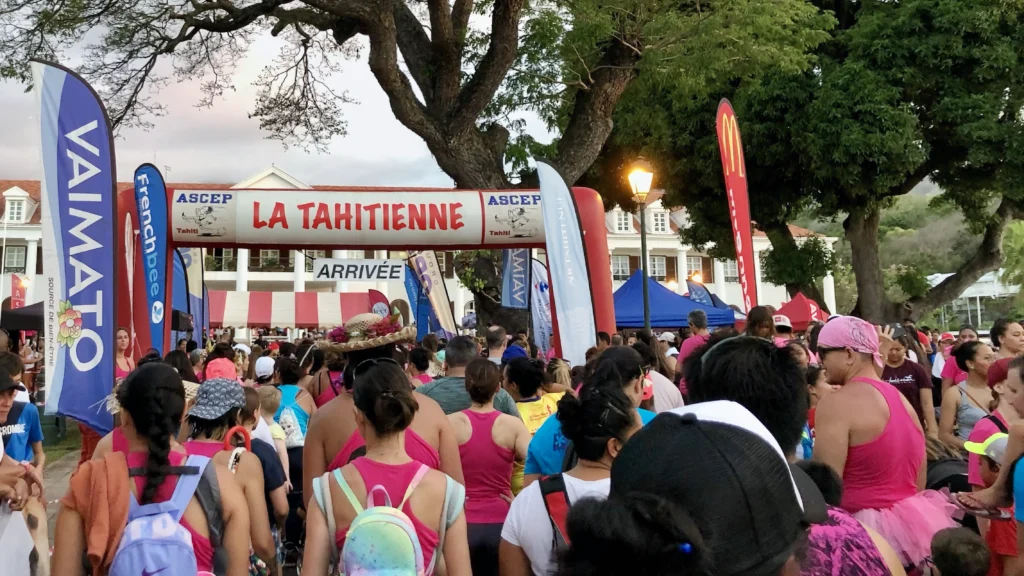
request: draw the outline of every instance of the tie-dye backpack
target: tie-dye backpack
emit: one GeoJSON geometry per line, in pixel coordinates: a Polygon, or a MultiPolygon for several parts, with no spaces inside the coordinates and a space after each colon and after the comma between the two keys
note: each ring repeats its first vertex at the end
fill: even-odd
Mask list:
{"type": "Polygon", "coordinates": [[[319,506],[326,516],[332,544],[332,565],[337,564],[339,569],[330,573],[348,576],[362,576],[386,574],[390,576],[428,576],[432,574],[439,556],[442,552],[445,533],[461,512],[464,501],[464,492],[459,492],[461,486],[448,477],[444,504],[445,520],[439,531],[439,543],[428,566],[424,566],[424,557],[415,526],[402,509],[429,469],[423,464],[411,481],[401,502],[395,507],[386,489],[378,485],[369,490],[365,509],[355,496],[340,470],[327,473],[313,483],[314,495],[319,506]],[[332,474],[357,514],[349,526],[344,546],[339,557],[335,538],[336,528],[328,481],[332,474]]]}

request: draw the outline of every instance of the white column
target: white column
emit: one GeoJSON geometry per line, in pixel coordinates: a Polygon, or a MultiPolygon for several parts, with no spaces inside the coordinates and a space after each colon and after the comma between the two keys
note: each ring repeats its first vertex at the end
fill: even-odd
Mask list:
{"type": "Polygon", "coordinates": [[[762,276],[761,272],[760,251],[755,250],[754,253],[755,281],[756,280],[755,284],[758,297],[758,303],[765,306],[766,302],[765,294],[761,277],[762,276]]]}
{"type": "Polygon", "coordinates": [[[304,251],[298,250],[292,250],[293,272],[294,276],[293,281],[293,292],[305,292],[305,287],[306,274],[305,267],[305,260],[304,251]]]}
{"type": "Polygon", "coordinates": [[[676,266],[676,281],[678,285],[677,289],[677,293],[681,295],[685,294],[687,290],[686,280],[688,279],[687,260],[687,249],[678,249],[676,256],[677,261],[676,266]]]}
{"type": "Polygon", "coordinates": [[[25,275],[28,281],[28,285],[25,296],[26,304],[31,304],[36,302],[34,297],[37,263],[38,241],[33,239],[27,241],[26,270],[25,275]]]}
{"type": "MultiPolygon", "coordinates": [[[[348,255],[347,250],[332,250],[331,257],[337,259],[347,259],[348,255]]],[[[348,283],[345,281],[337,281],[335,284],[335,292],[348,292],[348,283]]]]}
{"type": "MultiPolygon", "coordinates": [[[[385,281],[381,282],[377,282],[375,289],[382,293],[389,299],[391,298],[388,288],[388,283],[385,281]]],[[[375,259],[382,260],[387,258],[388,254],[388,250],[375,250],[375,259]]],[[[447,264],[451,266],[452,262],[447,264]]]]}
{"type": "Polygon", "coordinates": [[[837,314],[835,294],[835,284],[833,276],[830,271],[824,278],[823,285],[825,305],[832,314],[837,314]]]}
{"type": "Polygon", "coordinates": [[[714,291],[718,297],[727,302],[726,283],[724,271],[724,265],[722,261],[718,259],[713,259],[714,287],[715,285],[714,291]]]}
{"type": "Polygon", "coordinates": [[[462,320],[465,315],[466,291],[457,280],[448,284],[451,288],[449,292],[453,299],[454,317],[457,326],[461,328],[462,324],[462,320]]]}
{"type": "Polygon", "coordinates": [[[235,291],[247,291],[249,259],[249,250],[245,248],[240,248],[235,252],[237,253],[236,266],[236,280],[235,291]]]}

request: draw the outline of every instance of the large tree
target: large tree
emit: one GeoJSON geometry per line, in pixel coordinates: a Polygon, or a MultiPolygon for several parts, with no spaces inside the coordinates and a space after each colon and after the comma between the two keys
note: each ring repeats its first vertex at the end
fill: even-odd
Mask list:
{"type": "Polygon", "coordinates": [[[85,50],[79,71],[100,91],[116,126],[143,124],[163,111],[158,89],[171,81],[201,79],[204,91],[203,104],[212,104],[231,83],[232,71],[261,34],[283,39],[280,58],[268,66],[258,82],[259,95],[251,110],[269,136],[291,144],[320,147],[346,130],[343,114],[347,100],[329,83],[340,59],[363,53],[397,120],[424,140],[440,167],[462,188],[507,188],[517,181],[527,153],[544,152],[573,183],[590,167],[613,128],[613,113],[621,96],[638,77],[649,75],[697,84],[713,78],[742,78],[767,65],[797,71],[807,66],[806,48],[820,41],[823,21],[819,10],[804,0],[560,0],[532,3],[520,0],[255,0],[0,0],[0,76],[29,82],[28,60],[33,57],[60,59],[69,48],[85,50]],[[544,147],[523,135],[522,111],[538,111],[558,136],[544,147]]]}
{"type": "Polygon", "coordinates": [[[694,94],[685,86],[634,85],[619,107],[617,129],[594,170],[618,165],[623,157],[643,151],[661,161],[670,198],[690,209],[691,223],[683,237],[698,245],[716,242],[715,255],[724,256],[733,250],[713,126],[718,97],[732,98],[745,141],[753,218],[772,240],[773,249],[764,263],[770,279],[785,283],[792,294],[800,290],[815,293],[814,281],[824,273],[819,245],[800,246],[785,224],[806,209],[823,217],[841,219],[850,246],[859,299],[853,312],[875,321],[920,317],[958,295],[983,274],[1002,263],[1001,237],[1008,223],[1019,214],[1024,193],[1020,155],[1024,141],[1021,120],[1024,85],[1024,6],[997,0],[902,0],[898,2],[841,0],[815,1],[834,13],[838,23],[830,38],[815,49],[815,66],[797,75],[771,66],[755,77],[714,85],[708,93],[694,94]],[[879,253],[879,211],[929,178],[944,188],[942,202],[958,207],[981,240],[974,255],[956,268],[954,275],[932,289],[919,281],[905,284],[918,287],[907,300],[894,302],[886,296],[879,253]]]}

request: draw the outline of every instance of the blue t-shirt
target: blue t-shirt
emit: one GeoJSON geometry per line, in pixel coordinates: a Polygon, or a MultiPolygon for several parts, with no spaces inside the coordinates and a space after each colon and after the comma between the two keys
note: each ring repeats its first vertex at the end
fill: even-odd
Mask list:
{"type": "Polygon", "coordinates": [[[1024,468],[1021,466],[1024,465],[1024,458],[1020,458],[1016,463],[1014,473],[1014,480],[1012,488],[1013,492],[1013,498],[1015,506],[1014,513],[1014,518],[1019,522],[1024,522],[1024,468]]]}
{"type": "Polygon", "coordinates": [[[9,414],[6,422],[0,424],[0,433],[3,439],[5,453],[18,462],[32,461],[34,455],[32,444],[43,441],[43,436],[38,411],[34,404],[23,402],[15,402],[9,414]]]}
{"type": "MultiPolygon", "coordinates": [[[[525,465],[524,474],[531,474],[550,475],[562,472],[562,466],[569,440],[561,433],[561,423],[557,417],[548,417],[534,435],[529,445],[525,465]]],[[[643,425],[647,424],[656,417],[656,413],[642,409],[638,409],[643,425]]]]}

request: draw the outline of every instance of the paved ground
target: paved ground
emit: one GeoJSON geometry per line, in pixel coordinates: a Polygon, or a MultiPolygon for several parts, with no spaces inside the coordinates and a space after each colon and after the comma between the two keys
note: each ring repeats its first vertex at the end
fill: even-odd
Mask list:
{"type": "Polygon", "coordinates": [[[65,454],[57,460],[47,463],[44,472],[45,493],[47,501],[47,517],[50,542],[52,546],[56,516],[59,510],[59,501],[67,491],[72,473],[76,467],[80,456],[79,451],[73,451],[65,454]]]}

